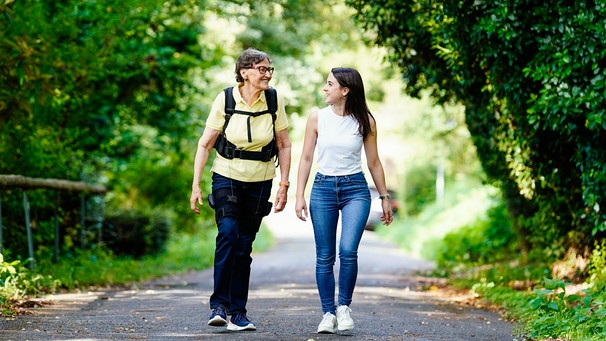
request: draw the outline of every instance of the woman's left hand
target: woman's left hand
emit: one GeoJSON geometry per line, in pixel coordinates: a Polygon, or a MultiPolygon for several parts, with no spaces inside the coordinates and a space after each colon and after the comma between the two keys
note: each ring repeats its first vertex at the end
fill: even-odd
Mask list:
{"type": "Polygon", "coordinates": [[[285,208],[287,201],[287,193],[288,187],[284,186],[280,186],[277,191],[275,203],[274,208],[274,213],[281,212],[285,208]]]}
{"type": "Polygon", "coordinates": [[[382,200],[382,204],[383,214],[381,217],[381,221],[382,220],[384,225],[386,226],[390,225],[393,221],[393,211],[391,205],[391,201],[389,200],[382,200]]]}

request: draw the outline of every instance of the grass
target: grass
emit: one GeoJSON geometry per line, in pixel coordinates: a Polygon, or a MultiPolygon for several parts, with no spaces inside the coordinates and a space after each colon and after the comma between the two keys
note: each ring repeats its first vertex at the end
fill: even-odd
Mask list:
{"type": "MultiPolygon", "coordinates": [[[[603,322],[606,316],[606,246],[602,245],[595,250],[591,263],[590,277],[586,283],[574,285],[558,279],[551,279],[549,268],[544,264],[512,264],[516,259],[490,264],[458,264],[458,271],[435,272],[435,274],[450,274],[449,283],[453,286],[466,289],[499,310],[507,318],[516,322],[514,332],[519,340],[595,341],[606,339],[606,327],[603,322]]],[[[14,304],[31,296],[57,291],[87,289],[92,286],[110,286],[123,285],[187,271],[206,269],[212,265],[215,230],[211,229],[203,234],[173,236],[162,254],[137,260],[130,258],[116,257],[103,250],[86,251],[58,264],[40,262],[38,273],[32,273],[19,262],[7,262],[0,256],[0,307],[3,315],[15,314],[14,304]]],[[[440,252],[437,241],[446,234],[462,230],[480,220],[485,220],[487,210],[494,205],[494,189],[477,186],[470,191],[468,184],[461,184],[451,190],[443,205],[430,205],[417,217],[397,220],[391,227],[379,227],[376,232],[384,238],[394,241],[410,253],[431,260],[440,252]]],[[[253,246],[256,253],[272,247],[272,238],[268,229],[262,227],[253,246]]]]}
{"type": "MultiPolygon", "coordinates": [[[[193,235],[174,235],[169,241],[164,252],[154,256],[148,256],[141,259],[134,259],[130,257],[118,257],[103,249],[99,248],[78,253],[70,257],[63,257],[59,263],[41,260],[37,263],[37,272],[32,272],[18,261],[5,262],[0,253],[0,309],[2,315],[12,315],[17,313],[16,306],[30,297],[65,291],[85,290],[96,287],[122,286],[168,275],[182,273],[193,270],[203,270],[212,266],[214,254],[216,230],[211,229],[205,232],[193,235]]],[[[271,247],[273,238],[267,228],[262,227],[255,241],[254,248],[255,252],[260,252],[271,247]]]]}
{"type": "Polygon", "coordinates": [[[459,229],[472,223],[486,214],[487,210],[495,203],[496,190],[488,186],[481,186],[478,182],[460,181],[447,190],[443,203],[430,204],[418,216],[402,218],[397,217],[391,226],[387,227],[379,225],[376,232],[385,239],[393,241],[413,256],[422,257],[426,259],[434,259],[438,251],[436,247],[439,241],[448,233],[459,229]]]}
{"type": "MultiPolygon", "coordinates": [[[[589,277],[584,283],[569,283],[563,279],[551,278],[551,264],[544,264],[539,260],[531,263],[515,253],[497,262],[492,259],[491,263],[465,260],[463,256],[460,262],[447,269],[438,268],[433,274],[448,276],[449,285],[468,290],[489,306],[499,310],[503,316],[515,322],[514,332],[518,340],[535,341],[594,341],[606,339],[606,289],[606,242],[595,250],[590,262],[589,277]]],[[[403,249],[413,255],[436,261],[443,252],[454,252],[451,250],[469,250],[469,233],[481,231],[484,225],[494,233],[496,224],[490,224],[486,214],[498,201],[493,189],[461,183],[449,189],[443,205],[431,204],[418,216],[398,220],[390,227],[379,226],[377,233],[382,237],[395,242],[403,249]],[[448,250],[440,249],[444,237],[450,233],[448,250]]],[[[482,252],[492,254],[478,259],[488,259],[503,252],[502,247],[498,249],[483,249],[482,252]]],[[[485,234],[483,239],[490,239],[485,234]]]]}

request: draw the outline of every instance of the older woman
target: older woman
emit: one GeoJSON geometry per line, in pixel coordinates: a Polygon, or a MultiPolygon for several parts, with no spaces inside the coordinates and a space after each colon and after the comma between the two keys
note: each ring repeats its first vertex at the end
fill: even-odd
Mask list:
{"type": "Polygon", "coordinates": [[[209,204],[215,209],[215,219],[218,231],[217,235],[214,262],[214,289],[210,299],[211,314],[207,324],[213,326],[226,326],[230,330],[256,330],[255,326],[246,314],[252,258],[252,246],[263,217],[270,213],[272,204],[269,200],[272,187],[272,180],[276,175],[276,160],[279,164],[280,181],[275,200],[274,212],[281,212],[286,205],[291,158],[291,144],[288,134],[288,122],[282,100],[269,85],[274,71],[267,53],[253,49],[247,49],[238,58],[235,69],[238,85],[219,94],[215,99],[206,122],[206,127],[199,141],[194,162],[194,172],[190,204],[192,211],[199,215],[197,204],[204,204],[200,181],[211,150],[215,147],[217,152],[212,168],[212,193],[208,196],[209,204]],[[230,101],[235,107],[225,114],[230,101]],[[270,108],[272,102],[277,108],[270,108]]]}

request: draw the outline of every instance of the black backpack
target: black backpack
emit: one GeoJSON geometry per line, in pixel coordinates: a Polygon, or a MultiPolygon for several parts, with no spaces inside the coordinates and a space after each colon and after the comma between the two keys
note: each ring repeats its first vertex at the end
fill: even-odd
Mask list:
{"type": "Polygon", "coordinates": [[[260,112],[251,112],[235,110],[235,101],[233,97],[233,87],[228,87],[224,89],[225,99],[225,122],[221,134],[217,139],[214,146],[218,153],[225,158],[230,159],[237,158],[267,162],[277,155],[278,150],[276,140],[275,129],[275,125],[277,106],[277,91],[273,88],[269,88],[265,93],[268,109],[260,112]],[[227,140],[225,132],[229,122],[233,114],[241,114],[249,116],[247,122],[248,141],[252,142],[250,123],[250,117],[254,117],[266,114],[271,114],[274,127],[274,136],[272,140],[259,151],[247,151],[237,148],[234,144],[227,140]]]}

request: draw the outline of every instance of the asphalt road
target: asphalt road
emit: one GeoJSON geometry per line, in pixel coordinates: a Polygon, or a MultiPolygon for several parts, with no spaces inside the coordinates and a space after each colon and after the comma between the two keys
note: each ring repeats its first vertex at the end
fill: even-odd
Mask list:
{"type": "Polygon", "coordinates": [[[462,298],[440,295],[437,291],[423,290],[439,280],[417,276],[415,271],[430,269],[432,264],[407,256],[393,245],[378,238],[371,232],[365,232],[359,252],[359,276],[351,307],[356,326],[354,332],[345,335],[317,334],[316,328],[322,317],[314,276],[314,250],[310,224],[297,220],[291,207],[284,212],[267,216],[266,223],[276,237],[276,245],[270,251],[254,254],[248,310],[248,314],[258,328],[255,332],[230,332],[225,329],[206,325],[209,313],[208,301],[212,288],[212,270],[190,273],[161,279],[138,285],[130,289],[56,295],[42,299],[46,304],[34,309],[33,313],[0,321],[0,340],[8,341],[41,340],[240,340],[310,341],[331,340],[407,340],[426,341],[515,340],[512,324],[501,318],[499,314],[455,301],[462,298]]]}

